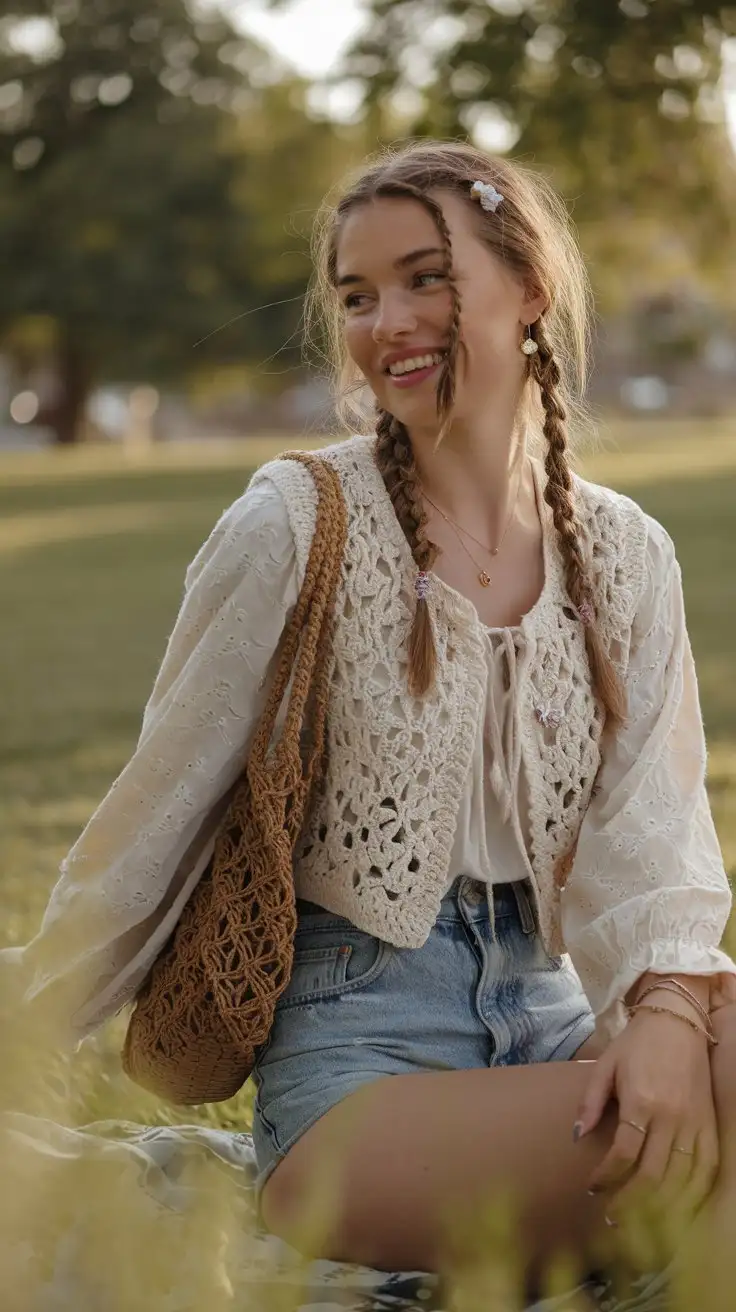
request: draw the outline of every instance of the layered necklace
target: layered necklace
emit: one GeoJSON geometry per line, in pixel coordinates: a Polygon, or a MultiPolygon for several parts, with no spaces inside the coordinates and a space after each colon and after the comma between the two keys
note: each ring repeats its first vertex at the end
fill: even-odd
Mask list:
{"type": "Polygon", "coordinates": [[[500,538],[495,546],[489,547],[453,521],[422,489],[422,496],[440,515],[452,528],[462,547],[478,571],[477,577],[480,584],[485,588],[491,585],[492,579],[488,572],[474,557],[460,535],[463,533],[494,557],[498,555],[509,528],[514,517],[519,498],[524,466],[521,462],[516,491],[506,523],[500,538]]]}

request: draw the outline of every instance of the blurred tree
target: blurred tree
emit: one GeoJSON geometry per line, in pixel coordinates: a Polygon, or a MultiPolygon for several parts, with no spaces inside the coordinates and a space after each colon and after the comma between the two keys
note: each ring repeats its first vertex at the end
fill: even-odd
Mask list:
{"type": "MultiPolygon", "coordinates": [[[[0,349],[27,361],[44,341],[51,350],[60,387],[42,417],[63,444],[77,439],[87,396],[96,383],[142,379],[165,385],[226,362],[235,367],[269,357],[296,331],[308,268],[306,253],[283,248],[300,246],[296,233],[288,233],[288,209],[315,206],[330,170],[332,125],[307,120],[302,83],[277,86],[278,72],[256,43],[239,35],[218,13],[188,8],[183,0],[13,0],[13,15],[0,19],[0,248],[3,253],[3,294],[0,306],[0,349]],[[248,313],[263,303],[286,300],[290,303],[262,313],[248,313]]],[[[285,347],[284,364],[297,365],[298,347],[285,347]]]]}
{"type": "Polygon", "coordinates": [[[497,0],[368,0],[369,25],[340,68],[338,76],[363,81],[367,112],[382,110],[382,136],[402,135],[472,136],[482,144],[493,138],[501,151],[546,168],[571,202],[587,253],[594,258],[601,291],[610,307],[622,304],[628,293],[621,281],[622,270],[636,283],[691,275],[695,266],[727,295],[722,275],[734,258],[736,183],[734,152],[727,135],[720,83],[723,38],[736,33],[736,8],[709,0],[497,0]]]}

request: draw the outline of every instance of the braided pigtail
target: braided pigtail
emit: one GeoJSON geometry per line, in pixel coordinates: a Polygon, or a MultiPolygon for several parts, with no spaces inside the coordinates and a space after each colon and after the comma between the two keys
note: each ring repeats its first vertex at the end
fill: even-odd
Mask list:
{"type": "MultiPolygon", "coordinates": [[[[377,425],[376,461],[420,573],[416,585],[416,607],[408,644],[408,686],[413,696],[422,697],[435,685],[437,655],[428,602],[429,580],[427,576],[438,554],[438,548],[426,536],[427,518],[420,491],[414,454],[407,428],[387,412],[380,410],[377,425]]],[[[450,233],[441,205],[423,189],[410,183],[386,181],[376,191],[382,197],[413,198],[427,210],[435,222],[445,255],[445,267],[452,300],[452,309],[447,336],[446,354],[437,388],[437,413],[440,424],[434,449],[440,445],[449,424],[455,398],[457,357],[460,347],[461,301],[459,292],[452,275],[452,250],[450,233]]]]}
{"type": "Polygon", "coordinates": [[[571,602],[584,627],[587,654],[594,690],[608,717],[616,724],[622,723],[627,713],[626,698],[613,663],[604,645],[597,622],[597,607],[592,583],[581,545],[581,529],[575,514],[573,482],[567,459],[566,413],[559,394],[560,372],[540,319],[530,330],[539,350],[531,358],[531,366],[539,385],[544,415],[543,431],[547,442],[545,465],[547,480],[545,499],[551,508],[566,568],[566,589],[571,602]]]}
{"type": "MultiPolygon", "coordinates": [[[[376,462],[392,501],[395,513],[410,545],[414,559],[420,571],[430,571],[439,549],[426,536],[427,517],[419,489],[414,453],[406,427],[386,411],[380,410],[377,425],[376,462]]],[[[437,657],[431,618],[424,588],[417,589],[417,602],[408,645],[408,685],[412,696],[422,696],[433,686],[436,675],[437,657]]]]}

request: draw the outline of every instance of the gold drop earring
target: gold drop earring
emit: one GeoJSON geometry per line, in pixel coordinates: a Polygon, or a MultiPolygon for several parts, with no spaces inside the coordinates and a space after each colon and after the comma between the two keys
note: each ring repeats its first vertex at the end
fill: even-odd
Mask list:
{"type": "Polygon", "coordinates": [[[527,336],[520,346],[520,349],[522,353],[529,357],[537,353],[539,348],[538,345],[531,335],[531,325],[527,325],[527,336]]]}

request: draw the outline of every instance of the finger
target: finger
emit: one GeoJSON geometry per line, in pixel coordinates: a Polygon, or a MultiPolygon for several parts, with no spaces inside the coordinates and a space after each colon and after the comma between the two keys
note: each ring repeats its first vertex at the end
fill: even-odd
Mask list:
{"type": "Polygon", "coordinates": [[[615,1220],[630,1206],[646,1201],[661,1191],[661,1187],[669,1169],[674,1141],[674,1132],[672,1126],[659,1117],[650,1127],[635,1169],[626,1183],[617,1193],[614,1207],[609,1208],[609,1213],[615,1220]]]}
{"type": "Polygon", "coordinates": [[[592,1192],[601,1192],[622,1185],[636,1166],[644,1147],[646,1135],[623,1121],[619,1122],[611,1147],[600,1165],[590,1177],[589,1187],[592,1192]]]}
{"type": "Polygon", "coordinates": [[[682,1194],[682,1206],[694,1215],[709,1195],[716,1181],[718,1174],[720,1154],[718,1137],[716,1127],[709,1127],[698,1135],[695,1146],[695,1154],[691,1174],[682,1194]]]}
{"type": "Polygon", "coordinates": [[[597,1126],[605,1109],[613,1094],[615,1067],[603,1056],[593,1065],[587,1081],[583,1098],[579,1105],[573,1133],[576,1140],[597,1126]]]}
{"type": "Polygon", "coordinates": [[[670,1158],[662,1182],[662,1193],[669,1199],[677,1200],[682,1196],[690,1181],[695,1167],[697,1134],[694,1129],[681,1128],[674,1136],[670,1158]]]}

